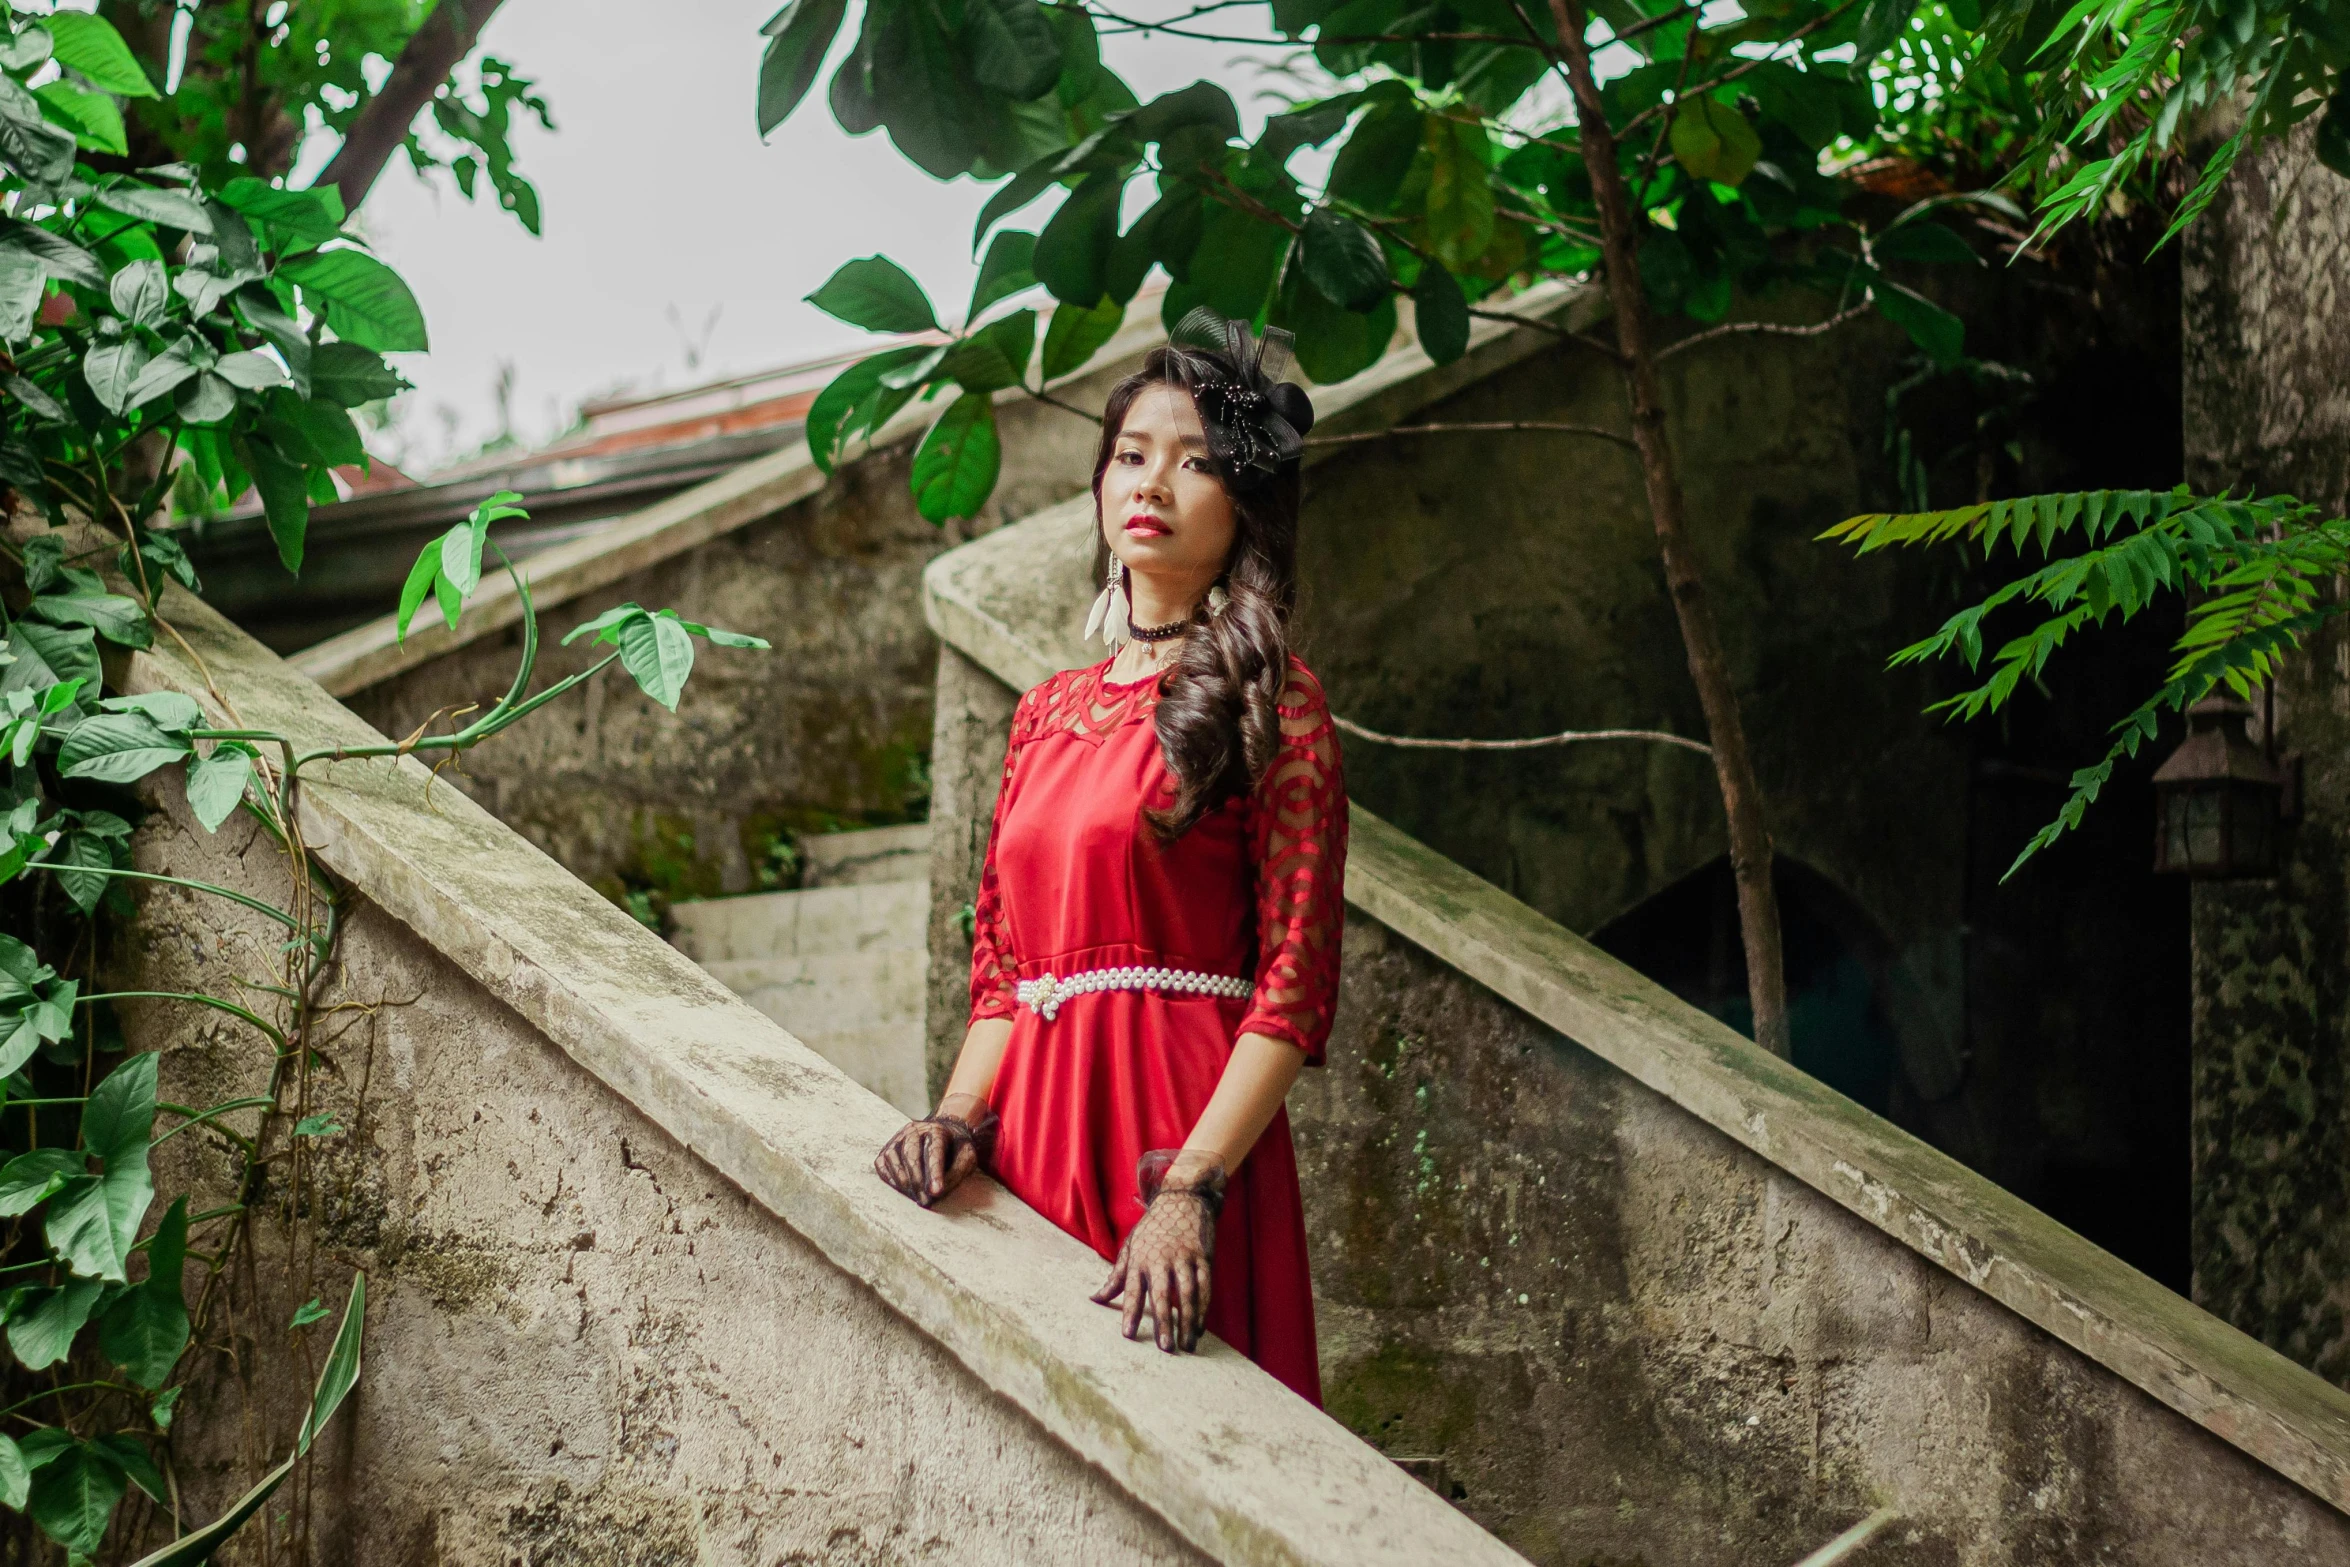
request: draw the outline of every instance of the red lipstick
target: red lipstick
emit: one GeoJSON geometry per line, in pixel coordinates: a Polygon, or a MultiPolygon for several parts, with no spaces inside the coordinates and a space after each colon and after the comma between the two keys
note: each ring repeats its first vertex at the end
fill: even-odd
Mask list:
{"type": "Polygon", "coordinates": [[[1133,536],[1151,538],[1167,536],[1172,532],[1162,521],[1146,513],[1137,513],[1129,517],[1124,524],[1125,531],[1133,536]]]}

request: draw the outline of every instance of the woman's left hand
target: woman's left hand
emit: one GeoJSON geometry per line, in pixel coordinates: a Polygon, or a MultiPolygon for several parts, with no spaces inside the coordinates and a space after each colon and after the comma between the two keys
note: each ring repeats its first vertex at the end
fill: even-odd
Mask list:
{"type": "Polygon", "coordinates": [[[1123,1303],[1121,1330],[1129,1340],[1136,1337],[1143,1314],[1153,1317],[1157,1346],[1167,1352],[1193,1352],[1203,1331],[1211,1294],[1215,1230],[1227,1180],[1222,1162],[1211,1154],[1158,1150],[1144,1156],[1138,1173],[1146,1212],[1126,1238],[1104,1286],[1091,1297],[1097,1304],[1123,1303]]]}

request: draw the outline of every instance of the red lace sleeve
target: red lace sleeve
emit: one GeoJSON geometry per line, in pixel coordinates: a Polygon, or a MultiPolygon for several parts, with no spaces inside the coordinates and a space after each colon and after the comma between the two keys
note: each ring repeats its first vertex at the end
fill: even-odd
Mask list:
{"type": "Polygon", "coordinates": [[[1249,815],[1250,845],[1257,876],[1258,967],[1252,1007],[1237,1031],[1288,1040],[1305,1052],[1311,1064],[1319,1064],[1335,1011],[1344,920],[1343,883],[1348,817],[1336,732],[1318,681],[1294,658],[1279,703],[1282,749],[1252,799],[1249,815]]]}
{"type": "Polygon", "coordinates": [[[1013,1015],[1016,1008],[1017,959],[1004,924],[1002,899],[996,864],[996,846],[1013,797],[1017,762],[1025,740],[1033,729],[1040,696],[1050,687],[1050,682],[1025,694],[1015,708],[1003,770],[974,905],[970,1022],[1013,1015]]]}

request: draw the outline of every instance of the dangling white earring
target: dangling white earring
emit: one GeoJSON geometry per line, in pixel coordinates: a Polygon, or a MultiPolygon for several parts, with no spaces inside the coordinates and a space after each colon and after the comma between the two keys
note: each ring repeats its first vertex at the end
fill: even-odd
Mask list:
{"type": "Polygon", "coordinates": [[[1084,636],[1089,641],[1098,633],[1113,657],[1129,638],[1131,619],[1123,564],[1113,557],[1109,565],[1104,587],[1091,606],[1084,636]]]}
{"type": "Polygon", "coordinates": [[[1220,616],[1229,607],[1230,596],[1220,581],[1210,587],[1206,600],[1208,614],[1212,617],[1220,616]]]}

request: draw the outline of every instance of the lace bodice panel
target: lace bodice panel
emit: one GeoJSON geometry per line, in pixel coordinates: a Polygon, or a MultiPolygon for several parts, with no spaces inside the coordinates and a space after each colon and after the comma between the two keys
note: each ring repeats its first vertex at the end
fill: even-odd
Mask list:
{"type": "MultiPolygon", "coordinates": [[[[1256,791],[1227,803],[1192,831],[1203,839],[1232,835],[1234,870],[1246,874],[1246,887],[1183,886],[1187,902],[1231,901],[1235,917],[1253,926],[1255,991],[1235,1034],[1253,1032],[1290,1041],[1318,1061],[1335,1006],[1343,921],[1342,884],[1347,822],[1340,754],[1323,695],[1313,675],[1294,657],[1279,702],[1281,750],[1256,791]]],[[[1124,790],[1133,802],[1110,802],[1136,835],[1148,832],[1138,814],[1145,803],[1165,804],[1173,794],[1148,721],[1155,712],[1159,683],[1108,684],[1105,665],[1057,675],[1026,694],[1017,708],[975,909],[971,1018],[1012,1016],[1021,958],[1012,939],[997,851],[1006,823],[1030,778],[1022,757],[1040,742],[1059,738],[1097,749],[1112,741],[1148,750],[1139,769],[1116,757],[1085,773],[1086,787],[1124,790]]],[[[1052,787],[1067,788],[1068,770],[1061,769],[1052,787]]],[[[1036,809],[1063,804],[1039,800],[1036,809]]]]}

